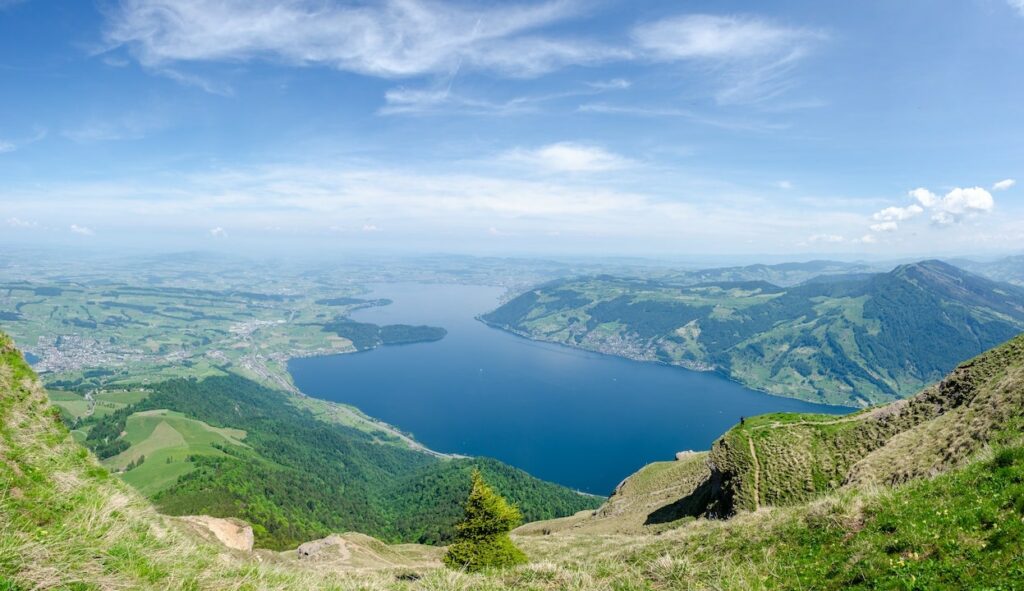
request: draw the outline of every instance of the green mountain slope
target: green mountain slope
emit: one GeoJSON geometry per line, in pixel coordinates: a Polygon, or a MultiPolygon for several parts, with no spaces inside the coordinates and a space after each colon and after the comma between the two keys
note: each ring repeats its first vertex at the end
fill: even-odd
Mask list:
{"type": "Polygon", "coordinates": [[[950,370],[961,360],[977,354],[1024,330],[1024,289],[983,279],[937,260],[898,267],[889,273],[824,276],[787,289],[759,281],[678,286],[656,281],[641,281],[602,276],[554,282],[525,293],[482,317],[485,322],[529,337],[644,360],[668,363],[695,369],[717,370],[744,384],[774,394],[821,402],[854,406],[906,397],[950,370]]]}
{"type": "Polygon", "coordinates": [[[148,397],[132,405],[76,424],[88,432],[84,442],[116,469],[146,454],[145,463],[125,473],[125,478],[151,496],[161,510],[174,515],[200,514],[241,518],[253,524],[258,546],[283,549],[338,531],[357,530],[393,542],[441,543],[448,538],[461,515],[458,510],[469,486],[471,466],[478,466],[503,494],[517,501],[528,518],[541,520],[595,507],[602,500],[539,480],[500,462],[484,459],[444,459],[383,441],[382,435],[327,422],[294,404],[291,396],[234,376],[173,380],[150,386],[148,397]],[[154,428],[164,424],[162,435],[154,440],[154,428]],[[182,417],[165,416],[170,410],[182,417]],[[191,433],[187,439],[178,432],[191,433]]]}

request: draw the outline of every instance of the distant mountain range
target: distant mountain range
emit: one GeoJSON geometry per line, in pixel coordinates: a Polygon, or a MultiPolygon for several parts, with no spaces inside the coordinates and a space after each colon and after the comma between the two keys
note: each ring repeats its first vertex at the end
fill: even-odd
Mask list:
{"type": "Polygon", "coordinates": [[[680,272],[667,275],[659,279],[667,283],[685,285],[720,282],[755,281],[764,281],[780,287],[794,286],[815,278],[824,277],[876,273],[887,269],[866,263],[854,263],[825,260],[811,260],[813,261],[775,264],[755,264],[743,266],[722,267],[680,272]]]}
{"type": "Polygon", "coordinates": [[[948,262],[973,273],[981,275],[993,280],[1009,283],[1020,286],[1024,286],[1024,255],[1017,255],[1001,258],[993,261],[981,262],[965,259],[955,259],[948,262]]]}
{"type": "Polygon", "coordinates": [[[606,275],[554,281],[518,296],[482,318],[487,323],[528,337],[632,358],[719,372],[746,385],[769,393],[825,403],[858,406],[904,397],[944,375],[958,363],[1024,331],[1024,287],[997,282],[935,259],[901,266],[884,273],[870,272],[862,265],[822,262],[720,269],[655,280],[625,279],[606,275]],[[799,285],[782,285],[763,280],[765,276],[787,284],[801,276],[799,285]]]}

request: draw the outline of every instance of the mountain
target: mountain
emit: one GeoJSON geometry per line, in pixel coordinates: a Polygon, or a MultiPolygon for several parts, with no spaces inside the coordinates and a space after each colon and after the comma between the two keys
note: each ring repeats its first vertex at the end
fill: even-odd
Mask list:
{"type": "MultiPolygon", "coordinates": [[[[176,379],[146,386],[134,402],[110,412],[100,412],[68,422],[81,441],[128,481],[153,499],[162,512],[178,515],[203,514],[244,519],[253,525],[257,546],[285,550],[305,541],[339,531],[357,530],[391,542],[441,543],[450,537],[460,516],[458,509],[469,484],[471,468],[479,468],[503,494],[519,503],[527,517],[537,519],[566,515],[597,505],[601,500],[532,477],[522,471],[490,459],[448,458],[398,445],[393,436],[330,422],[295,404],[294,396],[235,375],[201,379],[176,379]]],[[[66,405],[71,393],[64,393],[59,404],[66,405]]]]}
{"type": "Polygon", "coordinates": [[[968,271],[996,281],[1004,282],[1024,287],[1024,255],[1014,255],[991,261],[980,262],[966,259],[957,259],[948,262],[968,271]]]}
{"type": "Polygon", "coordinates": [[[795,262],[775,264],[757,264],[741,266],[711,268],[670,274],[660,279],[667,283],[682,285],[690,285],[706,283],[761,281],[780,286],[793,286],[820,277],[878,272],[879,268],[863,263],[852,263],[824,260],[814,260],[805,262],[795,262]]]}
{"type": "Polygon", "coordinates": [[[303,544],[297,552],[251,551],[224,536],[224,529],[244,534],[244,523],[199,517],[180,519],[161,515],[131,487],[114,477],[72,439],[30,368],[8,339],[0,334],[0,589],[251,589],[255,590],[372,589],[399,591],[475,589],[549,591],[607,589],[1016,589],[1024,576],[1024,483],[1024,336],[1016,338],[958,367],[946,379],[913,397],[842,418],[820,415],[772,415],[748,419],[724,435],[710,452],[681,453],[676,461],[654,463],[626,479],[603,507],[564,518],[527,524],[512,534],[532,563],[514,569],[471,574],[440,568],[439,550],[425,546],[384,544],[365,535],[346,533],[303,544]]]}
{"type": "Polygon", "coordinates": [[[682,286],[656,281],[599,276],[556,281],[519,295],[481,318],[484,322],[529,337],[642,360],[661,362],[701,370],[716,370],[750,387],[774,394],[830,404],[861,406],[907,396],[951,370],[959,360],[975,355],[1024,331],[1024,288],[992,281],[935,260],[900,266],[887,273],[822,276],[788,288],[761,281],[719,282],[682,286]]]}

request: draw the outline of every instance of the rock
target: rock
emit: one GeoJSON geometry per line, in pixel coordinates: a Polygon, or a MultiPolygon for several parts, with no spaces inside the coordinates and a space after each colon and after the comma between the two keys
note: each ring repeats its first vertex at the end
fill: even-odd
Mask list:
{"type": "Polygon", "coordinates": [[[325,538],[304,543],[297,548],[296,553],[297,557],[302,560],[328,559],[347,560],[351,557],[351,552],[345,539],[338,535],[332,535],[325,538]]]}
{"type": "Polygon", "coordinates": [[[207,538],[212,537],[227,548],[248,552],[252,551],[254,543],[254,534],[251,526],[245,522],[234,518],[219,518],[207,516],[187,516],[179,519],[190,525],[202,535],[207,538]]]}

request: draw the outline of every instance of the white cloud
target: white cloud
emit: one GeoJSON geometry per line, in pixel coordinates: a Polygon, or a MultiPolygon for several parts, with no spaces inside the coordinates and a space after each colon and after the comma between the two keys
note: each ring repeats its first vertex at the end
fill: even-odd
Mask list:
{"type": "Polygon", "coordinates": [[[779,188],[785,190],[791,190],[793,187],[793,183],[787,180],[777,181],[776,186],[779,188]]]}
{"type": "Polygon", "coordinates": [[[209,234],[214,238],[222,239],[228,236],[227,232],[221,227],[219,226],[213,228],[209,230],[209,234]]]}
{"type": "Polygon", "coordinates": [[[965,219],[981,214],[990,213],[994,208],[994,199],[988,191],[980,187],[955,188],[942,197],[925,188],[919,188],[909,191],[908,195],[918,202],[905,207],[889,206],[873,214],[871,219],[876,223],[869,226],[873,232],[895,232],[899,227],[898,223],[914,218],[926,212],[930,213],[930,219],[936,226],[948,226],[959,223],[965,219]]]}
{"type": "Polygon", "coordinates": [[[788,73],[799,60],[806,56],[812,43],[825,37],[822,33],[779,25],[756,17],[705,15],[683,15],[666,18],[635,27],[632,32],[634,43],[651,59],[663,61],[691,61],[712,64],[717,68],[714,72],[720,86],[716,96],[721,103],[755,102],[776,96],[789,87],[788,73]]]}
{"type": "Polygon", "coordinates": [[[404,77],[428,74],[444,74],[459,68],[483,69],[511,76],[536,76],[569,64],[585,64],[625,55],[622,51],[579,40],[548,39],[531,34],[535,31],[578,13],[578,2],[558,0],[527,4],[499,4],[487,9],[475,9],[462,4],[445,4],[420,0],[397,0],[351,5],[330,4],[314,0],[224,0],[214,3],[198,0],[125,0],[111,16],[105,36],[111,47],[126,46],[144,66],[159,68],[175,62],[206,61],[239,61],[262,58],[298,65],[324,65],[342,70],[383,77],[404,77]]]}
{"type": "Polygon", "coordinates": [[[91,236],[95,234],[93,230],[87,227],[76,224],[71,224],[69,227],[70,231],[74,233],[87,236],[91,236]]]}
{"type": "Polygon", "coordinates": [[[628,80],[620,78],[610,79],[610,80],[590,82],[586,84],[594,89],[603,91],[614,90],[624,90],[630,88],[633,84],[628,80]]]}
{"type": "Polygon", "coordinates": [[[367,223],[362,226],[362,231],[367,233],[378,232],[380,231],[379,227],[374,224],[367,223]]]}
{"type": "MultiPolygon", "coordinates": [[[[997,182],[992,186],[992,190],[999,191],[1010,189],[1012,187],[1016,184],[1016,179],[1006,179],[1001,181],[997,182]]],[[[1024,0],[1020,0],[1020,1],[1024,7],[1024,0]]]]}
{"type": "Polygon", "coordinates": [[[1007,0],[1010,7],[1017,10],[1021,16],[1024,16],[1024,0],[1007,0]]]}
{"type": "Polygon", "coordinates": [[[916,204],[905,207],[888,207],[872,215],[872,219],[879,222],[891,222],[908,220],[924,212],[924,208],[916,204]]]}
{"type": "Polygon", "coordinates": [[[16,150],[16,146],[12,143],[4,140],[0,140],[0,153],[5,153],[12,152],[16,150]]]}
{"type": "Polygon", "coordinates": [[[39,226],[38,222],[23,220],[17,217],[11,217],[6,219],[6,224],[12,227],[29,229],[30,228],[35,228],[39,226]]]}
{"type": "Polygon", "coordinates": [[[854,241],[856,242],[866,244],[873,244],[877,242],[877,237],[871,234],[867,234],[854,241]]]}
{"type": "Polygon", "coordinates": [[[842,243],[846,240],[842,235],[832,234],[815,234],[808,238],[807,242],[812,243],[829,243],[833,244],[842,243]]]}
{"type": "Polygon", "coordinates": [[[594,172],[620,169],[634,164],[631,160],[608,151],[598,146],[568,142],[560,142],[530,150],[519,149],[508,152],[502,156],[503,160],[518,162],[557,172],[594,172]]]}
{"type": "Polygon", "coordinates": [[[923,188],[918,188],[909,192],[909,195],[918,201],[923,207],[932,207],[939,201],[939,197],[927,189],[923,188]]]}
{"type": "Polygon", "coordinates": [[[971,188],[956,188],[951,191],[934,206],[936,210],[932,218],[936,223],[945,225],[958,222],[965,217],[978,214],[991,212],[994,208],[994,199],[988,191],[980,187],[971,188]]]}

